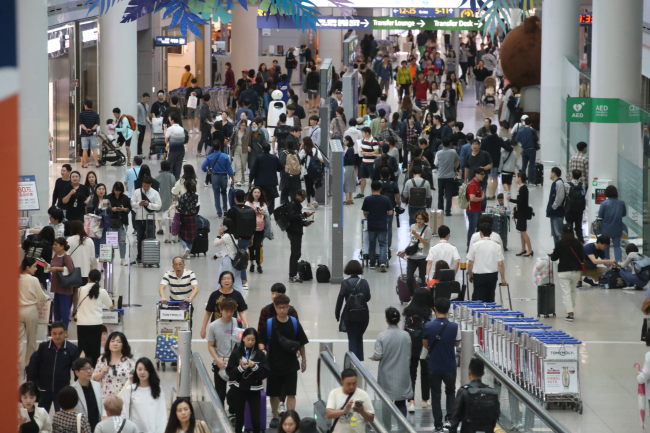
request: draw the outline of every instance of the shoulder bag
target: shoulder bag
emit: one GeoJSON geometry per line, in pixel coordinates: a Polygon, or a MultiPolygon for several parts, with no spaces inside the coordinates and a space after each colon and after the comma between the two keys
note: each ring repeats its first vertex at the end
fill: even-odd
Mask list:
{"type": "MultiPolygon", "coordinates": [[[[409,245],[404,251],[406,255],[410,256],[416,254],[418,251],[419,240],[418,240],[413,244],[409,245]]],[[[421,238],[428,225],[425,224],[420,234],[421,238]]]]}
{"type": "Polygon", "coordinates": [[[435,339],[432,344],[428,346],[426,357],[426,359],[428,359],[431,353],[439,341],[440,341],[443,334],[446,329],[446,328],[450,322],[448,320],[447,322],[443,324],[443,326],[438,334],[436,335],[435,339]]]}
{"type": "Polygon", "coordinates": [[[571,246],[570,248],[571,250],[578,261],[580,262],[581,266],[581,270],[582,272],[586,271],[586,266],[579,258],[571,246]]]}
{"type": "MultiPolygon", "coordinates": [[[[328,431],[328,433],[333,433],[334,429],[340,418],[341,417],[337,418],[336,418],[332,423],[328,431]]],[[[349,394],[340,410],[343,410],[351,398],[354,393],[350,394],[349,394]]]]}
{"type": "Polygon", "coordinates": [[[78,412],[76,419],[76,427],[77,433],[81,433],[82,432],[82,428],[81,426],[82,422],[82,418],[83,414],[79,413],[78,412]]]}

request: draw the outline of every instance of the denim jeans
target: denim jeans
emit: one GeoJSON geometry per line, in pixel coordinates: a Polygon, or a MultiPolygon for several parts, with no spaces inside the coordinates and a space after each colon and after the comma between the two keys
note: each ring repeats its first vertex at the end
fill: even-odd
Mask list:
{"type": "Polygon", "coordinates": [[[536,149],[524,149],[522,152],[522,171],[527,173],[529,183],[535,183],[535,171],[536,153],[536,149]]]}
{"type": "Polygon", "coordinates": [[[409,206],[408,208],[409,214],[409,225],[417,224],[416,223],[416,218],[415,216],[417,212],[422,211],[426,211],[426,208],[422,207],[413,207],[409,206]]]}
{"type": "Polygon", "coordinates": [[[429,371],[429,383],[431,395],[431,405],[435,428],[442,428],[443,424],[443,420],[441,404],[442,391],[441,391],[443,381],[445,385],[446,405],[446,417],[451,419],[455,397],[456,370],[452,371],[454,372],[442,373],[429,371]]]}
{"type": "Polygon", "coordinates": [[[438,179],[438,209],[451,213],[452,205],[453,186],[455,181],[454,178],[445,178],[441,179],[438,179]],[[445,197],[446,199],[446,207],[445,205],[445,197]]]}
{"type": "Polygon", "coordinates": [[[379,241],[379,247],[380,251],[379,256],[379,265],[387,263],[387,231],[380,232],[376,232],[368,231],[369,247],[369,258],[370,266],[375,266],[376,260],[376,245],[379,241]]]}
{"type": "MultiPolygon", "coordinates": [[[[246,250],[248,250],[249,247],[251,243],[251,239],[240,239],[239,238],[238,243],[239,248],[246,250]]],[[[246,269],[245,269],[241,271],[241,277],[242,281],[247,281],[247,278],[246,269]]]]}
{"type": "Polygon", "coordinates": [[[187,242],[183,240],[183,239],[179,237],[179,241],[183,248],[189,249],[191,252],[192,248],[193,242],[187,242]]]}
{"type": "Polygon", "coordinates": [[[349,351],[353,352],[361,362],[364,358],[363,345],[363,336],[366,330],[368,325],[368,321],[346,321],[346,328],[348,336],[348,343],[349,351]]]}
{"type": "MultiPolygon", "coordinates": [[[[614,249],[615,260],[617,261],[621,261],[622,259],[622,251],[620,246],[621,236],[617,237],[613,237],[609,239],[611,239],[611,243],[614,249]]],[[[610,258],[610,250],[609,246],[604,250],[605,256],[605,257],[608,261],[610,258]]]]}
{"type": "Polygon", "coordinates": [[[387,248],[390,249],[392,245],[392,239],[393,223],[394,215],[388,215],[387,219],[388,219],[387,243],[387,248]]]}
{"type": "Polygon", "coordinates": [[[467,217],[469,222],[468,226],[467,237],[467,249],[469,246],[470,240],[473,234],[477,231],[478,223],[479,219],[483,212],[466,212],[467,217]]]}
{"type": "MultiPolygon", "coordinates": [[[[482,194],[485,195],[487,194],[488,180],[487,176],[486,176],[484,181],[480,183],[482,194]]],[[[485,212],[486,210],[487,204],[487,200],[482,200],[481,203],[481,212],[485,212]]]]}
{"type": "Polygon", "coordinates": [[[228,176],[225,174],[212,174],[212,187],[213,191],[216,210],[218,216],[222,216],[226,212],[228,208],[228,198],[227,194],[228,176]],[[221,201],[223,201],[223,210],[221,205],[221,201]]]}
{"type": "Polygon", "coordinates": [[[114,229],[110,228],[106,230],[109,231],[114,231],[118,232],[118,243],[120,255],[120,258],[123,259],[125,258],[126,250],[126,227],[128,226],[122,226],[122,227],[118,229],[114,229]]]}
{"type": "Polygon", "coordinates": [[[291,83],[291,81],[294,69],[292,68],[286,68],[287,72],[288,82],[291,83]]]}
{"type": "Polygon", "coordinates": [[[59,293],[54,293],[54,300],[52,305],[53,311],[53,321],[62,321],[65,325],[67,331],[70,319],[70,310],[72,302],[72,295],[61,294],[59,293]]]}
{"type": "Polygon", "coordinates": [[[555,244],[560,241],[562,231],[564,223],[564,217],[550,217],[551,228],[551,232],[554,240],[554,244],[555,244]]]}

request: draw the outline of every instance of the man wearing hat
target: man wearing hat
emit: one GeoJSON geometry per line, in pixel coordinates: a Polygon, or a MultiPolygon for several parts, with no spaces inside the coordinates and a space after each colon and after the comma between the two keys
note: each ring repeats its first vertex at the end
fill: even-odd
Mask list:
{"type": "Polygon", "coordinates": [[[295,199],[287,204],[286,218],[289,224],[286,230],[291,246],[289,264],[289,281],[293,283],[302,283],[302,279],[298,272],[298,262],[301,256],[301,251],[303,231],[303,227],[308,226],[314,222],[306,219],[312,216],[315,212],[303,212],[302,203],[307,197],[306,191],[301,189],[296,192],[295,199]]]}

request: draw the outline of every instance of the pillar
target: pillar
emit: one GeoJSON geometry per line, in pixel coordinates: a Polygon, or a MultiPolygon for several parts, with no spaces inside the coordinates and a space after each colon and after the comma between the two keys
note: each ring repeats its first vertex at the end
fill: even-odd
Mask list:
{"type": "MultiPolygon", "coordinates": [[[[258,67],[257,57],[259,54],[259,33],[257,29],[257,24],[258,8],[249,3],[247,11],[238,5],[233,6],[231,26],[231,39],[232,43],[231,54],[231,61],[236,80],[240,78],[242,70],[258,67]]],[[[288,51],[289,46],[285,46],[285,54],[287,49],[288,51]]],[[[286,73],[284,67],[282,73],[286,73]]]]}
{"type": "Polygon", "coordinates": [[[562,73],[565,56],[578,56],[579,48],[579,12],[580,0],[546,0],[543,7],[542,36],[541,87],[541,99],[540,104],[541,118],[540,122],[541,160],[546,161],[553,161],[554,165],[558,166],[566,163],[561,147],[562,123],[566,121],[562,116],[562,111],[561,107],[564,94],[564,77],[562,73]]]}
{"type": "Polygon", "coordinates": [[[319,57],[322,59],[332,59],[332,64],[338,73],[341,72],[343,53],[343,35],[348,30],[341,30],[338,29],[334,30],[319,30],[319,57]]]}
{"type": "MultiPolygon", "coordinates": [[[[122,17],[127,4],[126,2],[120,2],[111,7],[108,12],[101,16],[99,20],[99,109],[100,118],[105,120],[113,117],[112,110],[118,106],[122,112],[137,117],[137,104],[140,98],[138,91],[137,51],[138,47],[137,38],[137,25],[135,21],[127,23],[120,23],[122,17]]],[[[137,134],[134,134],[132,142],[132,156],[137,152],[136,146],[137,134]]]]}
{"type": "Polygon", "coordinates": [[[35,215],[46,216],[50,197],[49,182],[48,119],[49,107],[47,103],[48,87],[48,58],[45,54],[47,50],[47,31],[48,27],[47,6],[47,0],[24,0],[16,1],[17,11],[17,30],[19,77],[20,92],[19,105],[19,131],[20,155],[19,175],[35,175],[39,199],[40,211],[30,211],[30,216],[35,215]],[[43,37],[34,37],[38,34],[43,37]]]}
{"type": "MultiPolygon", "coordinates": [[[[593,0],[593,23],[591,98],[618,98],[630,102],[638,101],[641,94],[642,33],[639,29],[643,22],[643,0],[628,0],[616,2],[609,0],[593,0]]],[[[594,178],[611,180],[613,184],[618,186],[618,149],[623,144],[619,142],[619,129],[627,126],[616,124],[590,123],[589,160],[589,182],[594,178]]],[[[590,222],[595,214],[595,204],[589,195],[590,222]]]]}

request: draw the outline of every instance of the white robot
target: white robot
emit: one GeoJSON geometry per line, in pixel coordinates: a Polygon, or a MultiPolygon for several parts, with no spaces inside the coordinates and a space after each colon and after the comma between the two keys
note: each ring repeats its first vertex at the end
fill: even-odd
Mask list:
{"type": "Polygon", "coordinates": [[[275,129],[275,127],[279,121],[279,116],[282,114],[287,112],[286,108],[286,104],[282,101],[283,93],[279,90],[274,90],[271,95],[273,99],[269,106],[267,117],[267,127],[271,133],[271,128],[275,129]]]}

